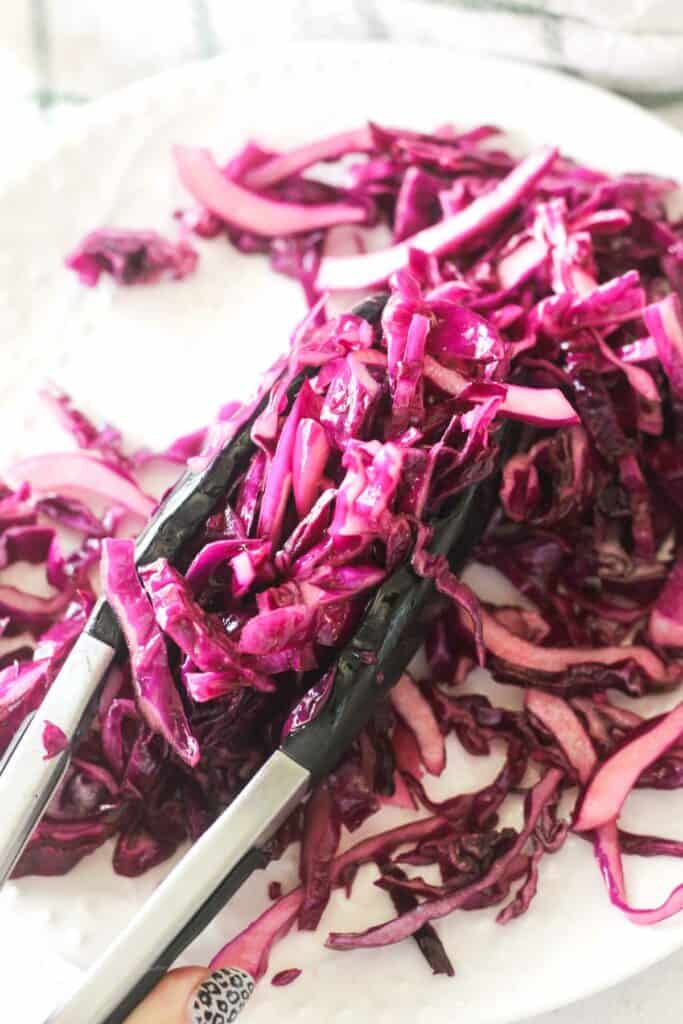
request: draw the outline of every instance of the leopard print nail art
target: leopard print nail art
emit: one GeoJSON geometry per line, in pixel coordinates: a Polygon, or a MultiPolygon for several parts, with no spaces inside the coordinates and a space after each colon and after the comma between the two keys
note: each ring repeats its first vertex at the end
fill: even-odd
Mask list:
{"type": "Polygon", "coordinates": [[[240,1013],[254,989],[254,981],[248,973],[238,968],[226,968],[213,972],[200,986],[192,1004],[190,1020],[191,1024],[232,1024],[240,1013]]]}

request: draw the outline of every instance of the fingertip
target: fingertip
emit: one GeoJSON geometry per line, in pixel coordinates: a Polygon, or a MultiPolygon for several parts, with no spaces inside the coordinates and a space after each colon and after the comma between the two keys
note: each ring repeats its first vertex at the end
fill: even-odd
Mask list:
{"type": "Polygon", "coordinates": [[[127,1019],[126,1024],[187,1024],[190,1019],[191,1005],[198,989],[210,972],[204,967],[194,966],[178,968],[166,974],[155,988],[127,1019]]]}

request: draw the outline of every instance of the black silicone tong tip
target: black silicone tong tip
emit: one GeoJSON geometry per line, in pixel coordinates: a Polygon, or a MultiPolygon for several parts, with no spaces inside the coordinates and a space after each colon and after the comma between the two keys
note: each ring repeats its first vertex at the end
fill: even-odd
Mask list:
{"type": "MultiPolygon", "coordinates": [[[[397,569],[378,589],[355,635],[338,657],[333,685],[325,703],[316,717],[286,737],[281,749],[309,771],[315,779],[330,772],[369,720],[379,699],[395,685],[423,642],[425,629],[431,619],[443,606],[445,599],[438,594],[432,580],[418,577],[407,563],[397,569]]],[[[506,423],[500,429],[498,470],[483,480],[467,488],[458,498],[452,510],[432,523],[433,535],[429,550],[446,556],[453,572],[461,572],[487,527],[496,506],[502,462],[514,451],[518,436],[517,424],[506,423]]]]}
{"type": "Polygon", "coordinates": [[[388,292],[378,292],[366,298],[352,308],[351,312],[374,326],[378,325],[389,297],[388,292]]]}

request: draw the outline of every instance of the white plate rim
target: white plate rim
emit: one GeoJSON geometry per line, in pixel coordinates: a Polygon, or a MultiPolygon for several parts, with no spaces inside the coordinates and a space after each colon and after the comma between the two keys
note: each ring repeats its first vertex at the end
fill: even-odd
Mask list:
{"type": "MultiPolygon", "coordinates": [[[[46,124],[44,137],[0,179],[0,196],[31,173],[54,160],[60,150],[80,143],[91,130],[108,119],[136,109],[162,96],[169,87],[177,88],[185,82],[195,88],[203,87],[211,79],[223,77],[234,58],[229,52],[206,59],[196,59],[143,78],[73,110],[67,123],[57,126],[46,124]]],[[[619,108],[644,124],[656,123],[661,132],[668,134],[672,143],[683,146],[683,133],[653,112],[627,97],[572,73],[541,64],[533,64],[512,58],[456,52],[459,64],[494,74],[497,70],[514,74],[522,72],[540,86],[545,82],[564,92],[568,89],[587,100],[594,99],[601,104],[607,101],[615,109],[619,108]]],[[[430,53],[441,54],[452,52],[447,47],[425,42],[410,43],[379,40],[344,42],[303,40],[279,45],[268,43],[247,45],[239,47],[240,61],[252,53],[256,65],[262,63],[265,56],[276,61],[286,52],[343,54],[349,52],[380,55],[390,51],[409,63],[411,56],[420,57],[430,53]]]]}

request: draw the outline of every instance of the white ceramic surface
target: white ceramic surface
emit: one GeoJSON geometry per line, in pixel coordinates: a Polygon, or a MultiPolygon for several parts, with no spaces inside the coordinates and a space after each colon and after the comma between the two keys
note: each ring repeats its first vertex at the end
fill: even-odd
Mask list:
{"type": "MultiPolygon", "coordinates": [[[[153,79],[86,110],[77,131],[39,159],[0,197],[0,465],[16,453],[50,449],[65,444],[35,400],[35,389],[51,376],[103,417],[124,423],[135,439],[154,444],[206,420],[225,399],[245,394],[257,373],[285,345],[288,331],[303,306],[293,283],[270,274],[260,258],[244,258],[222,243],[205,243],[198,275],[184,282],[148,288],[83,290],[62,268],[62,256],[84,231],[100,224],[170,228],[169,211],[184,201],[170,162],[169,147],[174,140],[208,143],[220,154],[231,152],[248,134],[277,146],[353,125],[365,118],[426,128],[444,121],[504,123],[523,147],[554,140],[575,156],[607,169],[649,170],[674,176],[683,169],[683,138],[636,107],[575,80],[534,69],[426,50],[397,47],[312,44],[275,51],[248,52],[153,79]]],[[[275,949],[270,972],[301,965],[304,975],[286,990],[261,983],[248,1010],[251,1023],[265,1024],[281,1014],[298,1024],[325,1018],[335,1023],[502,1024],[561,1005],[621,980],[683,945],[683,920],[642,931],[627,924],[607,903],[587,844],[571,839],[563,851],[543,864],[540,890],[531,913],[502,929],[489,913],[453,916],[438,928],[458,967],[456,980],[433,979],[412,946],[336,955],[322,948],[326,931],[360,927],[389,917],[388,899],[361,873],[351,902],[336,894],[316,936],[295,932],[275,949]]],[[[106,848],[63,879],[26,879],[0,893],[0,944],[4,1014],[25,1024],[40,1024],[54,997],[106,944],[166,870],[132,881],[113,876],[106,848]]],[[[265,903],[266,881],[275,877],[287,886],[296,874],[292,855],[250,883],[195,945],[187,959],[205,960],[265,903]]],[[[624,815],[627,827],[676,835],[683,795],[636,794],[624,815]]],[[[434,795],[477,788],[492,777],[500,761],[469,759],[451,745],[448,774],[433,787],[434,795]]],[[[628,864],[634,900],[651,901],[662,897],[682,873],[675,860],[628,864]]],[[[520,697],[512,688],[495,687],[496,700],[514,705],[520,697]]],[[[402,811],[385,815],[389,825],[402,820],[402,811]]],[[[492,685],[477,677],[471,687],[492,685]]]]}

